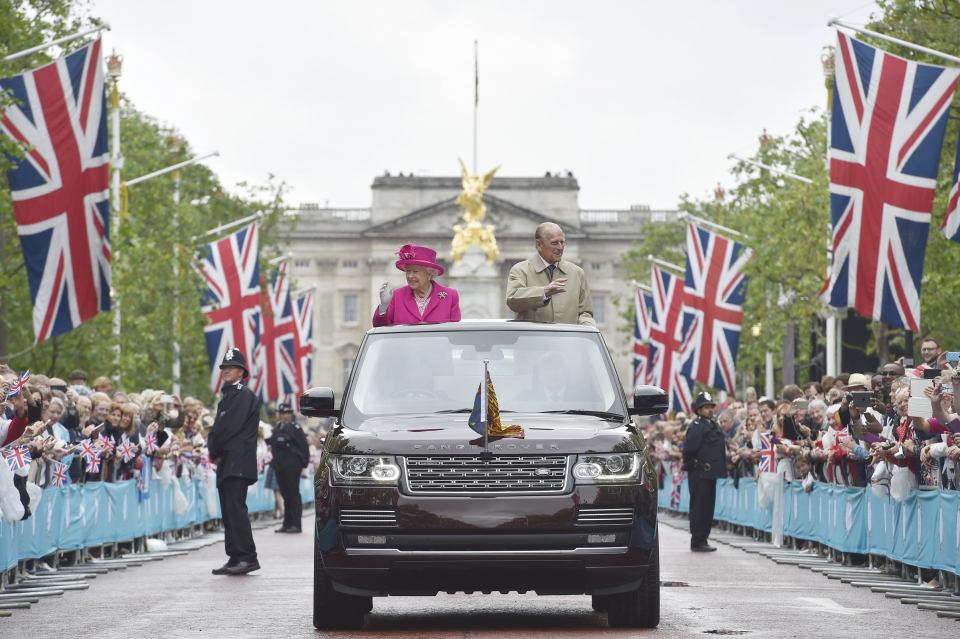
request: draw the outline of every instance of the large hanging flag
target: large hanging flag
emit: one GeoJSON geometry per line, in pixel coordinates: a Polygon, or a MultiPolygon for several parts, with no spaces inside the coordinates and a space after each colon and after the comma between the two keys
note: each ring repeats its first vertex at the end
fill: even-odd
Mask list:
{"type": "Polygon", "coordinates": [[[36,343],[72,330],[98,313],[110,309],[111,268],[108,146],[101,41],[97,41],[38,69],[0,80],[0,89],[13,99],[13,104],[0,114],[0,131],[22,146],[23,159],[11,158],[14,167],[7,173],[33,306],[33,323],[36,343]]]}
{"type": "Polygon", "coordinates": [[[307,291],[295,299],[293,308],[295,320],[296,340],[295,362],[297,362],[297,398],[312,385],[313,353],[313,291],[307,291]]]}
{"type": "Polygon", "coordinates": [[[296,359],[297,332],[291,297],[287,263],[284,261],[279,264],[272,281],[265,289],[261,317],[261,331],[259,341],[255,351],[253,366],[254,370],[250,387],[263,401],[287,401],[289,397],[298,391],[297,379],[298,369],[296,359]]]}
{"type": "Polygon", "coordinates": [[[682,373],[680,357],[683,343],[682,326],[682,306],[683,284],[680,278],[653,264],[651,268],[652,302],[650,309],[650,324],[648,337],[650,346],[650,372],[648,376],[652,383],[665,391],[670,399],[670,406],[673,411],[691,412],[692,396],[690,380],[682,373]]]}
{"type": "Polygon", "coordinates": [[[650,378],[650,345],[645,342],[649,339],[650,329],[650,310],[653,305],[653,297],[651,293],[638,287],[635,294],[634,317],[634,337],[633,341],[634,351],[633,356],[634,388],[642,385],[651,383],[650,378]]]}
{"type": "Polygon", "coordinates": [[[960,242],[960,139],[958,139],[956,151],[956,156],[953,174],[952,187],[949,195],[946,213],[942,224],[941,229],[947,238],[955,242],[960,242]]]}
{"type": "Polygon", "coordinates": [[[685,315],[683,360],[685,373],[692,379],[712,387],[730,392],[735,391],[735,371],[743,314],[743,306],[747,284],[743,269],[752,252],[742,244],[690,223],[687,229],[686,250],[687,254],[683,300],[685,315]]]}
{"type": "Polygon", "coordinates": [[[838,32],[837,61],[833,93],[832,127],[829,152],[833,258],[828,282],[823,295],[829,305],[836,308],[852,307],[860,314],[891,326],[919,330],[921,280],[929,223],[948,112],[960,69],[917,63],[893,55],[838,32]]]}
{"type": "Polygon", "coordinates": [[[255,223],[215,242],[203,245],[200,249],[196,269],[207,284],[201,299],[202,310],[209,322],[204,330],[211,372],[210,383],[214,392],[220,391],[221,375],[219,364],[229,349],[235,347],[241,350],[246,362],[253,362],[261,328],[261,305],[258,254],[258,231],[255,223]]]}

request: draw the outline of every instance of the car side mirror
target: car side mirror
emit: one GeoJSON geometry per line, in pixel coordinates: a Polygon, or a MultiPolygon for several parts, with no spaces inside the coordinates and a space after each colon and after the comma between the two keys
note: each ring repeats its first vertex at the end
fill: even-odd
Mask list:
{"type": "Polygon", "coordinates": [[[334,392],[332,388],[326,387],[317,387],[307,390],[300,398],[300,410],[301,414],[307,417],[339,417],[340,411],[334,408],[334,392]]]}
{"type": "Polygon", "coordinates": [[[655,386],[649,385],[641,385],[634,388],[633,407],[627,409],[630,415],[646,416],[663,414],[669,412],[669,400],[667,394],[661,389],[655,386]]]}

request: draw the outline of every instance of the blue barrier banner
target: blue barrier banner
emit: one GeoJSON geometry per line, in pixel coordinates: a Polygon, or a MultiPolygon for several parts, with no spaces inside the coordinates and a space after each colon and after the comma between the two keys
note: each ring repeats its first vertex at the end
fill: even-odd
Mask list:
{"type": "MultiPolygon", "coordinates": [[[[784,483],[784,534],[795,538],[816,541],[842,552],[883,555],[910,565],[944,570],[960,574],[960,493],[955,491],[927,490],[914,491],[906,500],[899,502],[888,496],[876,496],[871,490],[815,483],[811,492],[806,492],[799,482],[784,483]]],[[[763,508],[759,505],[756,480],[740,479],[736,487],[731,479],[720,479],[717,483],[717,496],[714,519],[766,531],[772,531],[772,505],[763,508]]],[[[670,509],[670,490],[672,478],[667,475],[657,501],[661,508],[670,509]]],[[[685,508],[673,509],[679,512],[688,512],[688,499],[685,508]]],[[[686,495],[687,485],[684,479],[681,493],[686,495]]]]}
{"type": "MultiPolygon", "coordinates": [[[[158,534],[166,530],[189,527],[221,516],[216,486],[208,486],[204,481],[174,478],[166,487],[157,478],[150,484],[150,498],[142,502],[134,480],[113,483],[93,482],[81,485],[71,485],[60,489],[52,487],[45,489],[37,510],[29,519],[12,523],[0,520],[0,570],[6,570],[21,560],[46,556],[57,550],[71,550],[158,534]],[[176,481],[186,502],[184,513],[176,514],[174,510],[176,488],[176,481]]],[[[264,487],[263,476],[248,489],[247,504],[249,512],[269,512],[275,510],[275,494],[264,487]]],[[[313,477],[301,478],[300,491],[305,505],[312,504],[314,497],[313,477]]]]}

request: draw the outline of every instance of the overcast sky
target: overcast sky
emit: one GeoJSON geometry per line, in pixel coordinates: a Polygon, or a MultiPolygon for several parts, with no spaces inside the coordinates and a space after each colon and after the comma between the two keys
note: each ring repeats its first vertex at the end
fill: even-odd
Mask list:
{"type": "Polygon", "coordinates": [[[104,44],[125,56],[121,88],[138,108],[181,130],[199,153],[218,149],[222,156],[209,162],[227,186],[243,180],[261,183],[271,173],[291,185],[290,203],[315,202],[332,206],[369,206],[371,180],[385,171],[449,176],[458,173],[457,157],[472,158],[473,40],[480,40],[479,169],[502,165],[500,176],[541,176],[546,171],[571,170],[579,180],[581,208],[675,207],[682,192],[705,197],[718,181],[730,184],[728,153],[751,153],[763,128],[776,135],[790,131],[805,110],[826,103],[819,54],[835,37],[825,22],[834,15],[862,25],[876,7],[861,0],[808,0],[566,1],[349,0],[316,2],[221,0],[145,2],[93,0],[92,12],[112,24],[104,44]]]}

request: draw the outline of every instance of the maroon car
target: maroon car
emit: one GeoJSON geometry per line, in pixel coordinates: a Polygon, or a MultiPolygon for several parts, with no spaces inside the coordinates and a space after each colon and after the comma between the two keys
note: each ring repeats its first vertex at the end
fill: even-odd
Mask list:
{"type": "Polygon", "coordinates": [[[639,387],[630,408],[600,333],[593,327],[506,321],[463,322],[371,329],[365,336],[339,409],[329,388],[313,388],[301,397],[301,412],[308,417],[335,417],[336,426],[326,439],[323,461],[316,474],[314,620],[316,628],[359,628],[375,597],[394,595],[432,596],[440,592],[525,592],[592,595],[594,609],[606,613],[611,627],[655,627],[659,621],[659,595],[656,479],[644,440],[629,417],[666,412],[667,397],[659,388],[639,387]],[[521,427],[523,438],[482,437],[476,430],[478,395],[485,367],[496,391],[502,423],[521,427]]]}

